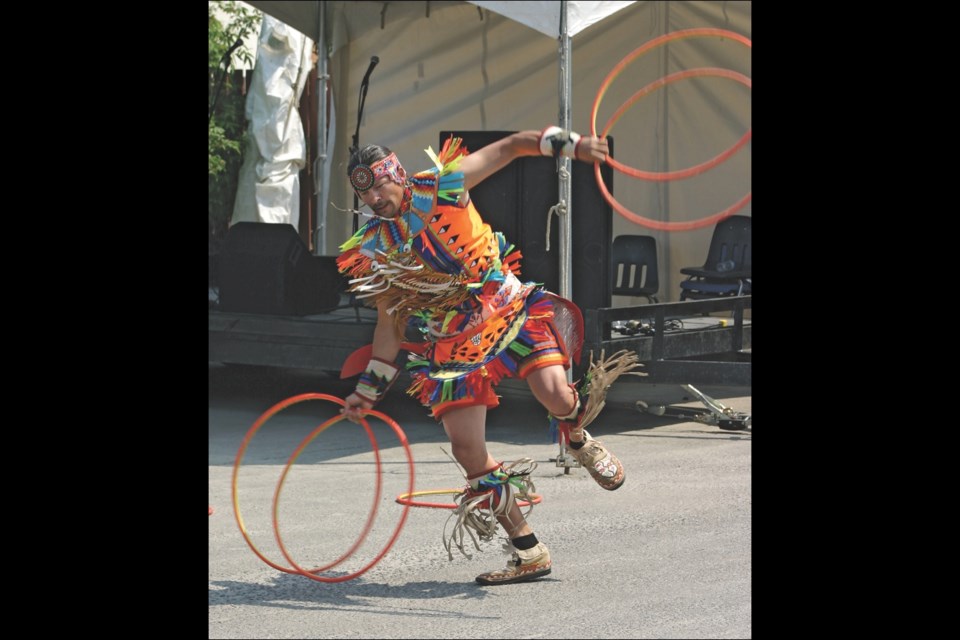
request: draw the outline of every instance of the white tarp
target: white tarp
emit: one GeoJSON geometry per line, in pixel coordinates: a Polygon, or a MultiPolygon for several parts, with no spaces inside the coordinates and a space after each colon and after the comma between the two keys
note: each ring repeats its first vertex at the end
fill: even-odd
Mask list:
{"type": "MultiPolygon", "coordinates": [[[[557,38],[560,32],[561,1],[477,1],[471,0],[471,4],[477,5],[512,19],[553,38],[557,38]]],[[[633,3],[635,0],[623,1],[585,1],[569,0],[567,4],[567,35],[573,37],[585,29],[633,3]]]]}
{"type": "Polygon", "coordinates": [[[305,134],[299,111],[299,102],[312,65],[311,57],[313,41],[302,33],[268,15],[264,15],[257,50],[257,60],[252,76],[246,103],[246,117],[249,122],[249,142],[239,176],[239,182],[231,224],[243,221],[279,223],[288,223],[298,229],[300,206],[300,171],[305,167],[307,158],[305,134]]]}

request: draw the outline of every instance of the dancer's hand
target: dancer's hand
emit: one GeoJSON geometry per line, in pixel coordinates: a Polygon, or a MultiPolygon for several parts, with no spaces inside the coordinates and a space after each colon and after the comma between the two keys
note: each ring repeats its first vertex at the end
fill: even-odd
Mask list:
{"type": "Polygon", "coordinates": [[[345,398],[345,407],[340,411],[346,418],[355,423],[358,423],[362,417],[361,411],[373,408],[373,403],[359,396],[355,393],[352,393],[345,398]]]}
{"type": "Polygon", "coordinates": [[[609,153],[609,146],[606,139],[595,136],[583,135],[580,140],[576,148],[576,155],[578,160],[590,163],[601,162],[605,162],[606,157],[609,153]]]}

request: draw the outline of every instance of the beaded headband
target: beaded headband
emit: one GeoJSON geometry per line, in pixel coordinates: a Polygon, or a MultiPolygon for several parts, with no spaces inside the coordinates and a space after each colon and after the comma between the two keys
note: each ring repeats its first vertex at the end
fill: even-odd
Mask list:
{"type": "Polygon", "coordinates": [[[352,187],[357,191],[362,192],[370,189],[381,176],[388,175],[393,182],[401,185],[405,185],[406,174],[395,153],[392,153],[386,157],[375,162],[371,165],[359,164],[351,171],[349,176],[352,187]]]}

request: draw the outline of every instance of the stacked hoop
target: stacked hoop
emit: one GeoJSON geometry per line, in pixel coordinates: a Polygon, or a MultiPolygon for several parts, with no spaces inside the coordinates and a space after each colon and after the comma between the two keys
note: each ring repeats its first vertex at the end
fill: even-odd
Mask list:
{"type": "Polygon", "coordinates": [[[256,555],[268,565],[282,572],[302,575],[313,580],[330,583],[341,582],[358,577],[370,569],[383,558],[396,541],[406,520],[410,505],[405,505],[400,518],[388,541],[374,558],[358,570],[344,575],[328,577],[316,574],[329,570],[347,560],[366,539],[375,521],[382,489],[381,458],[376,438],[365,417],[372,416],[383,421],[393,429],[404,449],[409,468],[408,493],[414,493],[414,462],[407,438],[398,424],[386,415],[376,410],[366,410],[360,422],[371,442],[376,462],[376,488],[372,507],[363,530],[354,543],[342,556],[327,564],[311,569],[303,569],[292,557],[283,542],[278,522],[278,505],[285,479],[294,463],[304,450],[316,437],[330,426],[344,418],[343,414],[338,414],[322,423],[307,435],[294,451],[287,463],[278,481],[274,494],[272,509],[272,519],[275,538],[286,561],[290,563],[289,567],[278,564],[267,558],[251,540],[241,514],[238,490],[238,475],[241,463],[252,438],[269,419],[280,411],[293,405],[310,400],[323,400],[345,406],[344,400],[327,394],[307,393],[291,397],[278,403],[265,412],[247,432],[235,459],[232,483],[232,497],[236,520],[244,539],[256,555]]]}
{"type": "MultiPolygon", "coordinates": [[[[593,104],[591,119],[591,135],[606,137],[614,125],[628,108],[642,98],[655,90],[677,81],[694,77],[712,76],[730,79],[752,88],[751,79],[737,72],[710,67],[699,68],[676,72],[650,83],[638,91],[620,106],[598,135],[596,124],[597,114],[602,98],[615,78],[631,63],[645,53],[668,42],[690,37],[722,37],[731,39],[752,48],[751,40],[741,35],[727,30],[712,28],[695,28],[673,32],[656,38],[638,48],[624,58],[615,66],[602,83],[593,104]]],[[[696,220],[684,222],[664,222],[640,216],[628,210],[610,194],[601,176],[600,163],[595,163],[596,181],[603,196],[616,211],[628,220],[653,229],[668,231],[690,230],[714,224],[742,209],[752,199],[750,192],[730,206],[714,214],[696,220]]],[[[608,156],[606,162],[614,169],[628,176],[651,181],[668,181],[687,178],[700,174],[721,163],[741,149],[752,138],[752,127],[736,143],[710,160],[683,170],[666,172],[649,172],[627,166],[608,156]]]]}
{"type": "MultiPolygon", "coordinates": [[[[427,495],[458,494],[463,489],[447,489],[414,491],[414,463],[411,450],[405,434],[399,425],[385,414],[375,410],[366,410],[360,423],[371,443],[376,463],[376,482],[373,503],[362,531],[347,551],[331,562],[312,569],[305,569],[293,559],[282,538],[279,525],[279,502],[284,483],[293,465],[311,442],[326,429],[344,418],[343,414],[338,414],[317,426],[297,446],[287,462],[275,488],[272,505],[272,521],[274,536],[282,554],[290,566],[284,566],[269,559],[253,542],[243,519],[239,502],[238,479],[240,467],[252,438],[276,414],[293,405],[312,400],[322,400],[345,406],[344,400],[327,394],[307,393],[289,398],[276,404],[259,417],[246,434],[235,458],[232,480],[232,498],[236,520],[244,539],[255,555],[268,565],[282,572],[302,575],[313,580],[330,583],[350,580],[365,573],[381,560],[395,543],[404,525],[410,508],[419,507],[454,509],[458,506],[454,503],[425,502],[416,499],[427,495]],[[409,470],[407,490],[396,497],[395,502],[403,506],[402,514],[389,539],[373,559],[358,570],[338,576],[317,575],[339,565],[351,557],[367,538],[375,522],[382,493],[382,463],[376,438],[367,420],[367,416],[377,417],[391,427],[403,446],[409,470]]],[[[536,495],[532,501],[517,501],[521,508],[542,502],[542,496],[536,495]]]]}

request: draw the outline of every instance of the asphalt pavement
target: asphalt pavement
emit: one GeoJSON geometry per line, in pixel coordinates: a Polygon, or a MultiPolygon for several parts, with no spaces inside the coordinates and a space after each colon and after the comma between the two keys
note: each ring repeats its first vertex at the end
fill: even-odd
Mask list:
{"type": "MultiPolygon", "coordinates": [[[[626,469],[626,483],[614,493],[601,489],[583,469],[557,466],[558,445],[550,443],[545,412],[519,382],[501,386],[502,404],[487,417],[490,453],[506,462],[529,456],[538,463],[532,477],[543,502],[534,505],[527,519],[552,554],[553,572],[538,581],[493,587],[475,584],[476,574],[505,566],[507,557],[495,542],[467,548],[471,558],[444,549],[443,534],[452,510],[438,506],[404,507],[395,498],[414,490],[416,501],[445,506],[465,480],[449,452],[443,428],[398,387],[377,409],[394,422],[370,420],[371,431],[342,420],[323,428],[338,406],[320,395],[343,397],[352,385],[322,373],[210,365],[209,375],[209,638],[751,638],[751,491],[752,427],[734,432],[687,417],[658,416],[635,408],[638,400],[648,406],[677,405],[707,411],[703,403],[679,386],[619,381],[611,391],[606,408],[588,430],[620,458],[626,469]],[[297,573],[297,567],[315,572],[323,581],[297,573]]],[[[736,411],[750,415],[750,388],[699,388],[700,392],[736,411]]]]}

